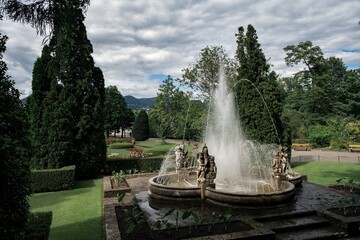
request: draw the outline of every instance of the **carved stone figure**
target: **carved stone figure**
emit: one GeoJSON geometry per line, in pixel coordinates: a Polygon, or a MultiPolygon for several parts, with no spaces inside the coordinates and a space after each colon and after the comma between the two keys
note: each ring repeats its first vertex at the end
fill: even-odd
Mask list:
{"type": "Polygon", "coordinates": [[[180,145],[175,148],[175,154],[176,168],[177,170],[183,168],[187,168],[189,166],[190,162],[188,156],[188,152],[186,151],[185,153],[184,149],[184,145],[180,145]]]}
{"type": "Polygon", "coordinates": [[[287,149],[288,148],[281,146],[279,146],[273,158],[273,165],[272,165],[274,173],[277,174],[285,174],[287,169],[288,162],[287,157],[288,159],[288,155],[286,151],[287,149]]]}
{"type": "Polygon", "coordinates": [[[207,145],[206,147],[206,143],[203,148],[201,153],[198,153],[198,182],[201,183],[213,183],[216,176],[217,170],[214,156],[209,155],[207,145]]]}

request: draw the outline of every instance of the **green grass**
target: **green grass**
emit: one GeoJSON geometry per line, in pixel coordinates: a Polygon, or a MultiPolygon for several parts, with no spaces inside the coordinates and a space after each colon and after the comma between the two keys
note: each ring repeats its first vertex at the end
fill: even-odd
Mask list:
{"type": "Polygon", "coordinates": [[[65,191],[42,193],[34,194],[29,199],[30,201],[31,211],[53,211],[53,217],[49,239],[84,240],[97,240],[102,239],[102,203],[103,187],[102,189],[103,179],[95,179],[97,180],[77,181],[73,189],[65,191]]]}
{"type": "Polygon", "coordinates": [[[336,184],[336,180],[343,178],[347,178],[342,181],[347,182],[351,179],[358,183],[360,182],[360,164],[354,163],[349,163],[327,162],[308,162],[306,163],[292,163],[291,165],[293,170],[302,174],[307,175],[308,181],[322,185],[336,184]]]}

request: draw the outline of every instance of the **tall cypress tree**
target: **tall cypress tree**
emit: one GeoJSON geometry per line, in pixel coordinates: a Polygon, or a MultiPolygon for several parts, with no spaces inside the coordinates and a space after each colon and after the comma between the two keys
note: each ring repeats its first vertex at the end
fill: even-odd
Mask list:
{"type": "MultiPolygon", "coordinates": [[[[68,162],[75,164],[77,168],[76,173],[77,177],[84,178],[94,176],[100,169],[104,163],[106,158],[106,147],[104,133],[103,109],[104,97],[104,79],[101,70],[94,67],[94,61],[91,55],[93,49],[87,35],[84,23],[84,16],[81,7],[80,2],[76,0],[59,0],[57,6],[56,18],[54,22],[54,32],[53,41],[55,52],[55,58],[58,63],[59,69],[57,76],[63,86],[59,96],[58,112],[66,117],[65,125],[69,125],[68,133],[64,134],[63,144],[69,143],[69,148],[67,154],[68,162]]],[[[60,130],[65,130],[63,124],[59,124],[60,130]]]]}
{"type": "Polygon", "coordinates": [[[248,138],[264,143],[271,143],[284,144],[283,132],[284,133],[281,117],[283,110],[283,97],[282,90],[277,81],[277,77],[274,71],[270,71],[270,66],[267,62],[265,56],[260,47],[256,31],[252,25],[248,25],[246,35],[243,27],[239,27],[237,36],[237,48],[236,57],[239,61],[238,76],[238,80],[235,86],[237,93],[237,100],[240,119],[248,138]]]}
{"type": "Polygon", "coordinates": [[[33,168],[45,168],[47,164],[43,161],[39,161],[42,157],[41,148],[43,144],[46,144],[47,138],[45,142],[41,135],[42,135],[43,121],[43,114],[46,107],[53,104],[48,103],[44,104],[45,99],[51,87],[51,78],[49,72],[50,63],[52,59],[51,54],[51,48],[46,44],[43,48],[41,57],[37,59],[34,65],[32,76],[32,94],[28,100],[29,116],[31,137],[32,147],[32,159],[31,164],[33,168]]]}
{"type": "MultiPolygon", "coordinates": [[[[50,77],[50,89],[45,95],[42,106],[41,127],[38,141],[42,142],[39,153],[38,166],[46,168],[56,168],[71,164],[76,164],[76,177],[81,178],[92,177],[97,174],[105,162],[106,158],[106,147],[104,133],[103,108],[105,91],[103,75],[101,69],[94,66],[94,61],[91,55],[93,48],[87,36],[81,2],[77,0],[57,0],[53,2],[52,10],[54,14],[53,21],[53,31],[49,46],[52,58],[48,65],[48,70],[42,74],[50,77]]],[[[32,83],[36,83],[35,78],[32,83]]]]}

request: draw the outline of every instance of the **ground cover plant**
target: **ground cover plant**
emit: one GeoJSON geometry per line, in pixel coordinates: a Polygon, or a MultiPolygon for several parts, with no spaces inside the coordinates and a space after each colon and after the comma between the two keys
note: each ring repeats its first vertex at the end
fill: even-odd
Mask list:
{"type": "Polygon", "coordinates": [[[76,181],[73,189],[65,191],[42,193],[32,195],[29,199],[32,212],[45,211],[52,211],[53,217],[49,239],[65,239],[69,240],[73,239],[80,240],[84,239],[89,240],[93,239],[95,240],[102,239],[102,199],[103,191],[102,187],[103,181],[102,179],[95,179],[97,180],[76,181]]]}
{"type": "Polygon", "coordinates": [[[355,182],[360,182],[360,164],[354,163],[325,162],[307,162],[305,163],[292,163],[291,165],[293,170],[302,174],[307,175],[308,181],[311,182],[322,185],[327,185],[336,184],[338,179],[345,178],[344,181],[347,181],[351,179],[355,182]]]}

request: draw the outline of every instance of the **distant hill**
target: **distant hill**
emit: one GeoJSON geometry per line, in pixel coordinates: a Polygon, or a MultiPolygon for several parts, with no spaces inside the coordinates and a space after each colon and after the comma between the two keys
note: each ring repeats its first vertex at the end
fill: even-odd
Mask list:
{"type": "Polygon", "coordinates": [[[155,104],[155,97],[151,98],[139,98],[139,99],[129,95],[127,96],[124,97],[124,98],[129,108],[134,110],[143,109],[151,109],[155,104]]]}

